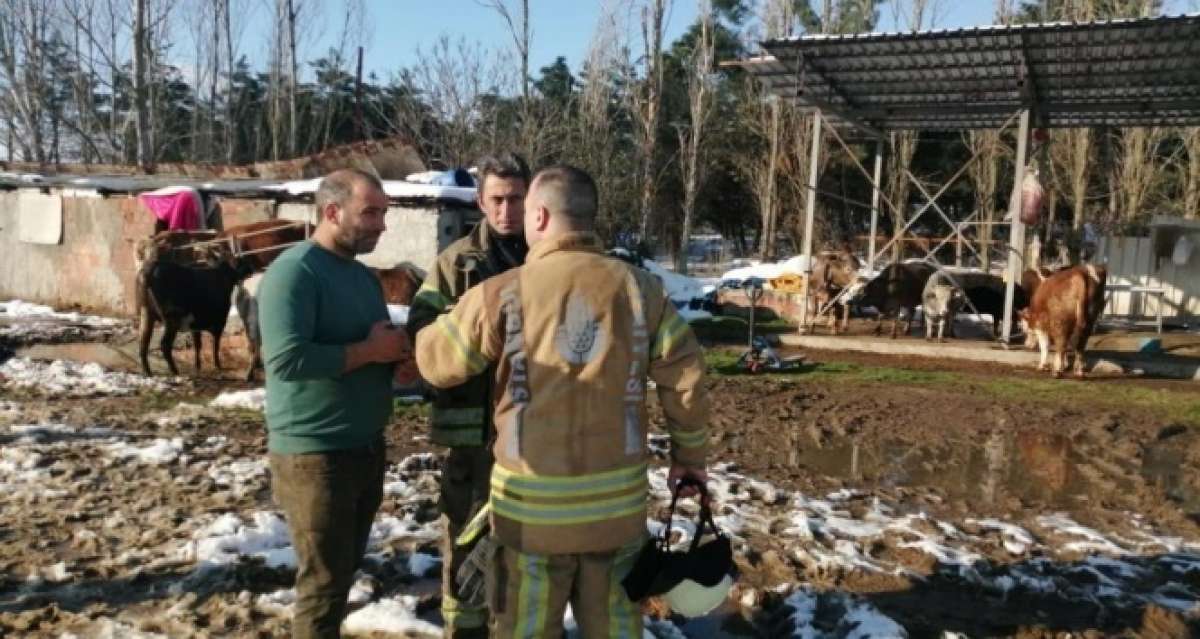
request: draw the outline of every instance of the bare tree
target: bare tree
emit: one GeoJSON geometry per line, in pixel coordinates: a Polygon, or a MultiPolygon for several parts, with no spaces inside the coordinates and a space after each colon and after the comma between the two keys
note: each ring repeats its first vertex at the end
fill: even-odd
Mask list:
{"type": "Polygon", "coordinates": [[[11,144],[19,145],[25,160],[45,163],[49,155],[45,137],[44,108],[48,92],[49,67],[45,57],[44,44],[50,24],[50,6],[38,0],[0,0],[0,77],[3,81],[3,106],[9,119],[11,144]]]}
{"type": "Polygon", "coordinates": [[[136,161],[143,169],[148,169],[152,162],[151,156],[152,150],[150,119],[150,110],[147,73],[147,51],[150,37],[148,29],[147,0],[133,0],[133,30],[132,59],[134,114],[134,123],[136,139],[136,161]]]}
{"type": "Polygon", "coordinates": [[[658,175],[657,148],[663,81],[662,41],[664,36],[665,18],[672,0],[647,0],[641,11],[641,31],[643,47],[643,79],[630,94],[633,102],[633,111],[638,127],[638,140],[640,169],[639,173],[641,198],[640,207],[639,239],[643,244],[647,244],[654,211],[658,175]]]}
{"type": "MultiPolygon", "coordinates": [[[[417,49],[417,63],[406,71],[408,82],[418,93],[438,125],[428,132],[412,126],[407,129],[414,134],[428,136],[420,142],[434,151],[436,159],[450,166],[466,165],[475,160],[484,149],[484,133],[487,129],[480,106],[482,96],[503,84],[503,71],[495,62],[496,58],[477,44],[472,45],[462,38],[454,42],[446,35],[442,35],[429,50],[417,49]]],[[[418,104],[402,105],[399,119],[415,123],[425,116],[420,112],[403,110],[421,108],[418,104]]],[[[399,123],[393,123],[393,129],[402,130],[399,123]]]]}
{"type": "Polygon", "coordinates": [[[288,106],[289,110],[288,127],[288,154],[295,156],[299,151],[297,141],[297,106],[298,94],[297,87],[298,70],[296,30],[298,15],[298,8],[295,0],[280,0],[285,3],[287,31],[287,55],[289,64],[288,85],[288,106]]]}
{"type": "Polygon", "coordinates": [[[576,105],[567,111],[572,121],[568,129],[562,153],[564,158],[589,171],[596,181],[601,203],[598,221],[600,232],[611,238],[635,220],[629,214],[636,209],[632,177],[624,162],[629,158],[621,152],[619,138],[612,134],[612,121],[615,111],[625,106],[617,80],[627,65],[625,34],[627,30],[621,20],[627,8],[623,0],[610,0],[603,5],[592,35],[584,65],[586,79],[576,105]]]}
{"type": "Polygon", "coordinates": [[[476,0],[479,5],[493,10],[504,20],[511,36],[520,62],[521,82],[521,92],[523,98],[527,103],[530,99],[530,72],[529,65],[530,47],[532,34],[530,21],[529,0],[518,0],[520,17],[514,18],[514,10],[510,8],[508,0],[476,0]]]}
{"type": "MultiPolygon", "coordinates": [[[[886,165],[887,183],[885,190],[890,201],[896,208],[892,210],[894,232],[898,238],[907,221],[908,203],[911,190],[911,184],[908,175],[919,137],[918,131],[900,131],[889,134],[886,165]]],[[[938,24],[945,10],[944,3],[939,0],[892,0],[891,6],[897,28],[915,32],[930,28],[938,24]]],[[[897,261],[903,258],[903,240],[893,243],[893,260],[897,261]]]]}
{"type": "Polygon", "coordinates": [[[964,144],[972,154],[982,154],[981,158],[971,164],[968,169],[968,174],[974,186],[976,211],[982,231],[978,234],[979,252],[983,269],[990,272],[991,268],[991,243],[996,216],[996,203],[1001,153],[1000,135],[998,131],[987,130],[983,131],[973,131],[964,135],[964,144]]]}
{"type": "Polygon", "coordinates": [[[1160,147],[1170,136],[1170,130],[1161,127],[1145,128],[1127,128],[1115,134],[1111,140],[1115,147],[1111,164],[1108,224],[1110,228],[1118,225],[1135,223],[1144,218],[1146,205],[1151,195],[1162,185],[1165,175],[1159,160],[1160,147]]]}
{"type": "Polygon", "coordinates": [[[1183,132],[1185,147],[1187,154],[1187,164],[1184,193],[1183,211],[1185,216],[1194,219],[1200,217],[1200,127],[1192,127],[1183,132]]]}
{"type": "Polygon", "coordinates": [[[686,274],[689,240],[695,217],[698,191],[706,170],[705,127],[711,117],[713,110],[712,82],[715,52],[712,32],[714,19],[710,0],[698,0],[699,34],[686,68],[689,115],[689,123],[678,127],[679,143],[682,156],[679,163],[684,192],[683,207],[683,219],[679,243],[675,257],[676,272],[686,274]]]}

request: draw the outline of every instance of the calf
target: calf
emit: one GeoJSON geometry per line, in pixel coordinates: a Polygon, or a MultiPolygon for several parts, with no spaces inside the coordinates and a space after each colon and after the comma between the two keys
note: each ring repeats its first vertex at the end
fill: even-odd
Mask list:
{"type": "Polygon", "coordinates": [[[419,289],[424,278],[422,273],[414,266],[409,263],[405,262],[388,269],[372,269],[381,283],[386,304],[408,306],[419,289]]]}
{"type": "Polygon", "coordinates": [[[900,310],[906,310],[908,314],[905,329],[906,334],[910,331],[915,308],[921,304],[923,291],[926,283],[935,270],[933,266],[923,263],[901,263],[889,265],[876,277],[868,282],[856,284],[857,291],[851,293],[851,300],[857,304],[873,306],[879,310],[878,322],[874,332],[877,336],[882,334],[882,324],[885,317],[892,316],[891,338],[896,338],[900,310]]]}
{"type": "MultiPolygon", "coordinates": [[[[808,283],[811,293],[811,302],[816,309],[809,315],[807,328],[810,332],[821,310],[855,282],[861,262],[848,250],[822,252],[815,257],[808,283]]],[[[840,330],[846,330],[849,318],[849,304],[840,303],[841,317],[840,330]]],[[[829,315],[829,324],[832,334],[837,335],[839,331],[839,323],[835,307],[829,315]]]]}
{"type": "Polygon", "coordinates": [[[216,237],[216,232],[211,230],[189,231],[163,231],[137,241],[135,248],[135,271],[140,270],[149,257],[187,263],[204,260],[211,257],[210,241],[216,237]]]}
{"type": "Polygon", "coordinates": [[[1056,355],[1053,371],[1056,378],[1061,376],[1067,367],[1068,354],[1074,358],[1073,372],[1076,377],[1084,377],[1083,362],[1087,340],[1091,335],[1103,306],[1106,270],[1103,266],[1085,264],[1055,272],[1040,283],[1028,306],[1020,315],[1023,327],[1037,342],[1040,351],[1039,370],[1047,370],[1050,345],[1055,345],[1056,355]]]}
{"type": "MultiPolygon", "coordinates": [[[[262,368],[261,349],[261,334],[258,321],[257,291],[263,275],[255,274],[238,285],[234,294],[234,302],[245,329],[249,355],[249,362],[245,375],[246,381],[252,381],[256,370],[262,368]]],[[[423,275],[417,268],[406,262],[389,269],[371,269],[380,280],[385,302],[390,305],[410,305],[423,280],[423,275]]]]}
{"type": "Polygon", "coordinates": [[[945,341],[944,330],[948,322],[951,329],[950,333],[953,337],[953,320],[963,305],[964,297],[963,292],[949,275],[943,272],[935,272],[928,278],[922,293],[922,306],[926,331],[926,340],[932,340],[934,324],[937,323],[937,335],[938,341],[945,341]]]}
{"type": "Polygon", "coordinates": [[[258,317],[257,291],[263,275],[262,273],[252,275],[237,285],[234,295],[234,303],[244,328],[247,345],[249,352],[249,362],[245,376],[246,381],[252,381],[256,369],[262,368],[261,349],[262,340],[258,317]]]}
{"type": "Polygon", "coordinates": [[[139,352],[143,373],[151,376],[148,358],[149,345],[156,321],[163,321],[164,329],[160,344],[163,356],[172,375],[178,374],[173,355],[174,340],[179,330],[190,330],[193,338],[194,368],[198,374],[200,367],[201,330],[213,335],[213,358],[215,368],[220,369],[220,339],[228,318],[234,286],[250,274],[252,267],[246,261],[234,259],[226,250],[221,250],[214,266],[182,264],[150,254],[137,276],[137,296],[139,304],[139,352]]]}
{"type": "Polygon", "coordinates": [[[275,219],[231,227],[219,233],[217,239],[226,239],[233,254],[243,257],[256,271],[264,271],[276,257],[292,245],[305,240],[311,236],[313,229],[311,224],[291,221],[283,219],[275,219]]]}

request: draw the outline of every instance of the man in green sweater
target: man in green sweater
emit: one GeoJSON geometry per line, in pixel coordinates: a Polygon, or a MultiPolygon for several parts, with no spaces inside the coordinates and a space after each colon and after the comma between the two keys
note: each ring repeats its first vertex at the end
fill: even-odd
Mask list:
{"type": "Polygon", "coordinates": [[[385,460],[383,431],[392,414],[391,381],[395,365],[413,366],[408,335],[390,325],[379,279],[354,256],[372,251],[383,231],[388,200],[377,177],[355,170],[341,170],[321,181],[315,196],[319,223],[311,240],[286,250],[267,270],[259,290],[260,321],[266,374],[268,446],[275,499],[287,516],[298,563],[292,637],[308,639],[338,637],[353,576],[363,554],[374,517],[381,502],[385,460]]]}

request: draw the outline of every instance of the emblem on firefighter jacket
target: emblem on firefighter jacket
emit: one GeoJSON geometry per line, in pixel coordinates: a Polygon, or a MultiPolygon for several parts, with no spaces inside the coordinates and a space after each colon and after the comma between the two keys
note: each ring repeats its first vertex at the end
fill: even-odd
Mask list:
{"type": "Polygon", "coordinates": [[[592,309],[585,299],[577,294],[572,294],[568,301],[564,319],[556,334],[556,345],[561,356],[571,365],[584,365],[593,359],[605,346],[605,337],[592,309]]]}

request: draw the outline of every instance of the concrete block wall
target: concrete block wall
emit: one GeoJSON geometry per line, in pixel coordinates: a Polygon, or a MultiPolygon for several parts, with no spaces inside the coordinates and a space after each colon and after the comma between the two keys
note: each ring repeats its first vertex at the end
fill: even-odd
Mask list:
{"type": "MultiPolygon", "coordinates": [[[[0,191],[0,299],[21,299],[64,309],[75,308],[106,315],[132,316],[135,311],[134,249],[136,242],[153,234],[154,219],[132,196],[101,196],[92,191],[51,191],[63,201],[63,241],[57,245],[29,244],[18,239],[19,191],[0,191]]],[[[361,258],[366,264],[384,269],[406,261],[428,271],[440,250],[461,235],[478,214],[471,209],[436,205],[392,204],[386,219],[388,228],[374,252],[361,258]]],[[[221,198],[223,228],[280,217],[295,220],[311,220],[312,203],[276,203],[271,200],[221,198]]]]}
{"type": "Polygon", "coordinates": [[[17,191],[0,192],[0,298],[17,298],[64,308],[77,308],[111,315],[128,315],[133,313],[133,284],[134,245],[137,240],[152,233],[153,221],[131,197],[101,197],[87,194],[63,195],[63,237],[60,245],[31,244],[19,241],[16,227],[19,214],[17,191]]]}

